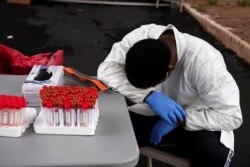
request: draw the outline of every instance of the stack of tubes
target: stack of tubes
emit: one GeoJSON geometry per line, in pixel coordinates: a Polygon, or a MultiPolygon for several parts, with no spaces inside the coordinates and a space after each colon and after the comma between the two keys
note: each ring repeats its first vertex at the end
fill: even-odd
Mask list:
{"type": "Polygon", "coordinates": [[[24,124],[24,117],[26,106],[26,102],[24,97],[22,96],[16,96],[4,95],[0,95],[0,127],[5,126],[14,126],[16,127],[24,124]]]}
{"type": "Polygon", "coordinates": [[[99,115],[98,106],[98,90],[94,87],[70,86],[44,86],[40,91],[41,103],[42,109],[44,113],[43,118],[44,116],[44,125],[51,126],[74,127],[87,127],[92,123],[97,121],[99,115]]]}

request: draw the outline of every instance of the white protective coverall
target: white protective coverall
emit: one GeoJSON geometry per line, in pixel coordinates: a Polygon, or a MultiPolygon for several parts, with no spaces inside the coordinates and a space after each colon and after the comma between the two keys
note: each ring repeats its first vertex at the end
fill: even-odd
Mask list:
{"type": "Polygon", "coordinates": [[[233,130],[239,127],[242,123],[242,116],[239,101],[239,90],[234,79],[227,70],[223,57],[220,52],[213,47],[208,43],[198,38],[185,33],[181,33],[172,25],[163,26],[161,25],[150,24],[148,25],[144,25],[134,30],[125,36],[121,41],[114,44],[111,51],[103,63],[101,63],[98,69],[98,78],[111,88],[126,96],[130,100],[137,103],[142,103],[146,95],[152,90],[160,91],[160,92],[169,96],[183,107],[186,112],[186,129],[192,131],[202,130],[217,131],[221,131],[220,141],[227,147],[232,150],[234,150],[234,137],[233,130]],[[169,77],[162,83],[156,86],[156,88],[144,89],[139,89],[132,86],[128,81],[126,77],[124,66],[127,51],[137,42],[144,39],[158,39],[163,32],[170,28],[173,32],[175,37],[177,49],[177,64],[169,77]]]}

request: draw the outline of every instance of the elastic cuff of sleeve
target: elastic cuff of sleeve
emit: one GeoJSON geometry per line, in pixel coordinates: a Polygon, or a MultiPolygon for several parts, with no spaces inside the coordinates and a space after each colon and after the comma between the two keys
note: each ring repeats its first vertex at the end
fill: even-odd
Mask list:
{"type": "Polygon", "coordinates": [[[155,91],[150,91],[146,96],[143,101],[143,103],[146,103],[147,98],[155,91]]]}

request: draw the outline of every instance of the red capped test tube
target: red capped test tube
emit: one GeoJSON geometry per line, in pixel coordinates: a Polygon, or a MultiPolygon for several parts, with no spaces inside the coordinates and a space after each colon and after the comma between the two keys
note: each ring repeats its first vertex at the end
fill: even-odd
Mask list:
{"type": "Polygon", "coordinates": [[[77,109],[76,113],[77,111],[76,115],[77,113],[76,122],[77,122],[76,126],[79,127],[80,127],[80,115],[82,104],[79,100],[77,103],[77,109]]]}
{"type": "Polygon", "coordinates": [[[3,102],[0,98],[0,127],[3,126],[3,111],[4,107],[3,102]]]}
{"type": "Polygon", "coordinates": [[[64,106],[64,125],[68,127],[71,126],[71,106],[69,101],[65,101],[64,106]]]}
{"type": "Polygon", "coordinates": [[[53,103],[51,101],[47,101],[46,104],[46,110],[48,111],[45,111],[47,116],[47,125],[49,126],[53,126],[54,125],[53,110],[53,103]]]}
{"type": "Polygon", "coordinates": [[[14,105],[14,97],[10,96],[9,97],[9,105],[8,109],[9,107],[8,112],[8,120],[9,124],[7,125],[12,126],[14,125],[14,116],[15,112],[14,105]]]}
{"type": "Polygon", "coordinates": [[[88,113],[88,104],[85,102],[83,102],[82,105],[82,107],[80,111],[80,126],[83,127],[87,127],[88,125],[89,116],[88,113]]]}
{"type": "Polygon", "coordinates": [[[20,103],[19,102],[19,98],[17,97],[15,101],[17,102],[14,104],[15,111],[14,109],[15,112],[14,113],[14,126],[19,126],[21,123],[21,116],[22,112],[20,103]]]}
{"type": "Polygon", "coordinates": [[[74,126],[72,127],[77,126],[77,103],[76,99],[75,99],[71,101],[71,126],[74,126]]]}
{"type": "Polygon", "coordinates": [[[64,102],[60,101],[58,103],[59,114],[60,126],[64,126],[64,116],[63,107],[63,103],[64,102]]]}
{"type": "Polygon", "coordinates": [[[55,112],[53,112],[54,116],[54,125],[56,126],[60,126],[60,121],[59,112],[58,103],[56,102],[55,101],[53,105],[54,105],[53,111],[55,112]]]}
{"type": "Polygon", "coordinates": [[[9,96],[6,96],[4,100],[4,104],[3,111],[2,113],[3,117],[2,121],[4,126],[10,125],[9,124],[9,113],[10,107],[9,96]]]}

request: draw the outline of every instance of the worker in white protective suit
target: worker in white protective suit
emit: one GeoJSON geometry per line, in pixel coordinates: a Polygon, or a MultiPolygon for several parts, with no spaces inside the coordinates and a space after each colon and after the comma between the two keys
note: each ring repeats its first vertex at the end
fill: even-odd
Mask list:
{"type": "MultiPolygon", "coordinates": [[[[142,112],[137,110],[137,113],[130,113],[135,132],[139,146],[147,145],[151,143],[156,146],[169,145],[174,141],[176,145],[174,151],[191,158],[191,167],[218,167],[229,166],[234,152],[234,137],[233,130],[239,128],[242,123],[242,116],[239,101],[239,90],[234,79],[227,70],[221,53],[209,44],[201,39],[179,31],[172,25],[163,26],[161,25],[150,24],[139,27],[128,34],[121,41],[114,44],[111,51],[105,60],[100,65],[98,69],[98,78],[111,88],[126,96],[130,100],[145,108],[142,112]],[[148,106],[157,116],[148,116],[146,112],[148,106]]],[[[173,147],[165,146],[166,150],[173,147]]]]}

